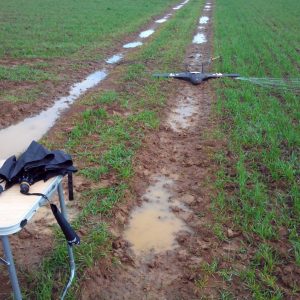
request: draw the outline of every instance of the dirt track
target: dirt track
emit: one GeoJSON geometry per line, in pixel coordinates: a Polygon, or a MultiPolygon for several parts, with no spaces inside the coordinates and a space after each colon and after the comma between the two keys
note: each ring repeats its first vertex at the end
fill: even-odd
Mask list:
{"type": "MultiPolygon", "coordinates": [[[[113,254],[121,264],[111,267],[102,260],[85,273],[86,280],[81,283],[81,299],[199,299],[200,295],[212,298],[218,298],[218,290],[223,287],[220,279],[207,277],[201,268],[202,263],[211,263],[213,257],[218,256],[222,262],[222,256],[239,248],[239,242],[233,238],[221,246],[212,231],[213,221],[210,209],[213,192],[209,183],[213,176],[213,154],[223,145],[209,137],[214,127],[211,109],[214,99],[209,82],[198,86],[174,80],[163,122],[159,131],[148,137],[136,160],[135,176],[132,187],[139,206],[130,210],[126,204],[118,210],[116,223],[111,225],[111,231],[115,235],[113,254]],[[151,227],[160,226],[162,231],[167,222],[175,228],[182,220],[186,227],[181,229],[173,236],[156,231],[151,227]],[[136,236],[132,241],[125,240],[130,236],[130,229],[141,226],[140,236],[136,236]],[[158,214],[148,215],[147,210],[155,209],[155,203],[165,203],[165,208],[158,207],[158,214]],[[205,281],[205,288],[201,289],[200,284],[205,281]],[[173,243],[164,243],[170,239],[174,239],[173,243]],[[143,240],[148,238],[148,243],[143,245],[143,240]],[[165,214],[168,206],[170,210],[169,215],[165,214]],[[143,232],[144,225],[147,229],[143,232]]],[[[185,65],[188,70],[195,71],[200,69],[199,61],[205,61],[211,57],[211,46],[206,43],[199,45],[192,45],[187,50],[185,65]]],[[[212,39],[211,22],[205,29],[207,38],[212,39]]],[[[211,11],[204,14],[211,17],[211,11]]]]}

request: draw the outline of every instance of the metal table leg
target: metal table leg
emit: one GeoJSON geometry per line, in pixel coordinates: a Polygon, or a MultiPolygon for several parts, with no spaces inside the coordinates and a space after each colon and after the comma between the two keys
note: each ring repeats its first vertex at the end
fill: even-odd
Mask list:
{"type": "Polygon", "coordinates": [[[5,257],[2,261],[8,267],[10,280],[12,285],[15,300],[21,300],[22,298],[17,276],[13,258],[11,251],[10,245],[9,241],[8,236],[1,236],[2,243],[5,257]]]}
{"type": "MultiPolygon", "coordinates": [[[[74,257],[72,246],[68,245],[67,246],[67,247],[69,258],[70,274],[68,282],[65,286],[63,292],[61,296],[61,299],[64,299],[68,290],[70,287],[74,278],[75,274],[76,267],[74,257]]],[[[60,203],[61,211],[63,215],[66,219],[67,221],[67,212],[65,203],[64,198],[62,183],[60,182],[58,186],[59,201],[60,203]]]]}

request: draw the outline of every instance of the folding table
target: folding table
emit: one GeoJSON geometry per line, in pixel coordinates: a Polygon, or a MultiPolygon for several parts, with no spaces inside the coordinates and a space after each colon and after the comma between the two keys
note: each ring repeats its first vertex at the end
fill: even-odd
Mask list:
{"type": "MultiPolygon", "coordinates": [[[[20,193],[20,189],[18,185],[14,185],[9,189],[0,194],[0,237],[2,242],[4,257],[0,258],[0,262],[7,266],[12,287],[15,299],[22,299],[21,293],[15,267],[12,252],[9,241],[9,236],[22,230],[41,206],[47,204],[47,200],[41,196],[24,195],[20,193]]],[[[30,193],[41,193],[45,195],[50,199],[57,190],[58,193],[61,211],[65,218],[67,218],[66,209],[63,192],[62,181],[62,176],[58,176],[45,181],[47,182],[41,181],[37,182],[30,187],[30,193]]],[[[68,250],[70,269],[70,277],[63,291],[61,298],[64,298],[72,282],[75,275],[75,264],[72,246],[67,244],[68,250]]],[[[5,161],[0,161],[0,168],[4,162],[5,161]]]]}

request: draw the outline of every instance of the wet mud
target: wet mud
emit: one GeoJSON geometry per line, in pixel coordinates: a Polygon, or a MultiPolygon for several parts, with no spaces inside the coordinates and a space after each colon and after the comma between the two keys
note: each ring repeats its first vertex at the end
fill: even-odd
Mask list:
{"type": "MultiPolygon", "coordinates": [[[[167,112],[167,117],[159,132],[147,138],[145,150],[141,152],[137,158],[140,163],[137,167],[133,187],[141,205],[132,210],[127,221],[120,218],[117,228],[113,225],[111,231],[116,235],[113,245],[115,258],[120,261],[119,265],[107,269],[99,263],[85,273],[86,278],[80,287],[81,293],[80,299],[198,299],[203,292],[197,289],[195,282],[201,274],[199,270],[202,263],[208,261],[214,250],[218,248],[218,243],[211,231],[210,199],[211,191],[206,185],[207,180],[211,175],[208,167],[211,163],[213,149],[217,147],[214,141],[208,141],[204,134],[210,127],[210,112],[212,95],[208,85],[201,87],[190,86],[180,81],[176,90],[179,95],[179,101],[186,95],[197,100],[198,105],[193,108],[202,116],[193,120],[194,116],[188,116],[183,124],[179,121],[175,131],[171,126],[169,121],[174,119],[167,112]]],[[[207,289],[204,294],[217,296],[217,290],[207,289]]],[[[174,101],[171,97],[169,105],[174,101]]]]}

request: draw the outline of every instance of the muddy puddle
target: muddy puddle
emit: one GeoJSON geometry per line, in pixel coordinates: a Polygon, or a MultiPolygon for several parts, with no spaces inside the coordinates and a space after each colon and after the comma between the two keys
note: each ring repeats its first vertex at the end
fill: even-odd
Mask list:
{"type": "Polygon", "coordinates": [[[135,48],[141,46],[143,43],[139,41],[135,41],[137,42],[126,43],[128,44],[123,45],[123,48],[127,48],[125,49],[131,48],[135,48]]]}
{"type": "Polygon", "coordinates": [[[182,8],[183,7],[182,3],[181,5],[179,5],[173,8],[174,10],[178,10],[182,8]]]}
{"type": "Polygon", "coordinates": [[[196,53],[194,56],[194,61],[199,61],[202,55],[200,53],[196,53]]]}
{"type": "Polygon", "coordinates": [[[122,60],[123,58],[123,54],[116,54],[110,57],[106,60],[106,63],[110,64],[114,64],[122,60]]]}
{"type": "Polygon", "coordinates": [[[155,23],[160,23],[158,24],[166,22],[172,15],[170,12],[169,14],[168,14],[162,18],[155,21],[155,23]]]}
{"type": "Polygon", "coordinates": [[[192,42],[195,44],[201,44],[207,42],[207,40],[204,34],[202,33],[197,33],[194,37],[192,42]]]}
{"type": "Polygon", "coordinates": [[[155,32],[154,29],[150,29],[145,31],[144,31],[139,34],[139,37],[142,38],[146,38],[150,36],[155,32]]]}
{"type": "Polygon", "coordinates": [[[5,159],[14,154],[18,154],[25,150],[31,142],[33,140],[40,140],[46,132],[55,124],[55,122],[59,117],[61,112],[66,109],[85,92],[89,89],[98,84],[107,76],[106,70],[100,70],[89,75],[86,79],[81,82],[74,84],[69,91],[69,95],[58,99],[53,106],[37,115],[33,117],[30,117],[19,123],[6,128],[0,131],[0,138],[1,142],[0,151],[0,159],[5,159]]]}
{"type": "Polygon", "coordinates": [[[207,24],[209,20],[209,17],[205,16],[204,16],[200,18],[199,23],[200,24],[207,24]]]}
{"type": "Polygon", "coordinates": [[[163,23],[167,21],[167,18],[161,18],[163,19],[156,20],[155,23],[163,23]]]}
{"type": "Polygon", "coordinates": [[[189,2],[189,0],[187,0],[183,2],[177,6],[172,9],[174,10],[178,10],[182,8],[183,6],[189,2]]]}
{"type": "Polygon", "coordinates": [[[192,124],[195,120],[193,117],[197,115],[198,106],[196,100],[192,97],[187,96],[183,96],[175,108],[172,109],[167,120],[167,124],[176,132],[178,132],[191,126],[192,124]]]}
{"type": "Polygon", "coordinates": [[[129,224],[124,233],[124,238],[129,241],[135,253],[138,254],[149,252],[155,253],[175,249],[178,245],[175,239],[176,235],[179,231],[190,231],[186,224],[171,211],[172,206],[178,206],[183,209],[188,209],[172,198],[172,186],[174,186],[174,181],[162,175],[158,175],[152,178],[153,183],[147,190],[143,197],[144,202],[141,207],[138,207],[132,212],[129,224]]]}

